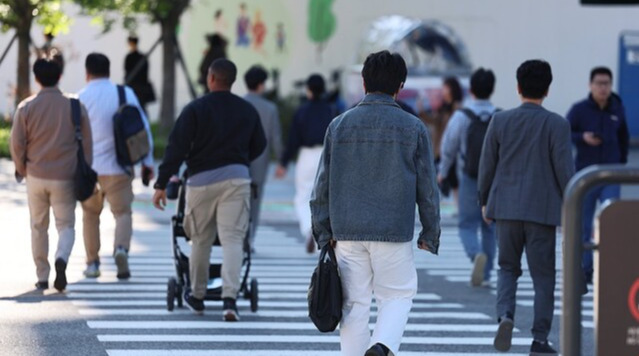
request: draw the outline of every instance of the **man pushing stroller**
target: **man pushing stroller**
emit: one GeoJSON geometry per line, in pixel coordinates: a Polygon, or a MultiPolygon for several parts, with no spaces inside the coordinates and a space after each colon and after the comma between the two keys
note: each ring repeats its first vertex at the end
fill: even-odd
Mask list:
{"type": "Polygon", "coordinates": [[[237,311],[236,300],[239,290],[243,256],[243,245],[249,223],[250,185],[249,164],[262,153],[266,145],[266,140],[257,111],[247,102],[229,91],[235,80],[237,72],[236,66],[228,59],[218,59],[209,66],[207,82],[210,92],[187,105],[179,116],[171,132],[163,161],[159,168],[159,175],[154,187],[153,205],[162,211],[166,205],[166,186],[171,176],[176,175],[185,160],[188,174],[184,223],[184,229],[192,242],[192,247],[189,270],[191,286],[185,289],[184,300],[187,306],[197,314],[203,314],[212,245],[218,235],[223,248],[222,279],[223,319],[227,321],[239,321],[239,315],[237,311]]]}

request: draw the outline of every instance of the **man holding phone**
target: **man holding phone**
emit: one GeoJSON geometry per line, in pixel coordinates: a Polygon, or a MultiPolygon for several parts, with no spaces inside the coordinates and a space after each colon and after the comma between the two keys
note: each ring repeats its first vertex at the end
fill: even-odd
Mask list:
{"type": "MultiPolygon", "coordinates": [[[[587,98],[573,105],[567,115],[571,125],[572,140],[576,148],[575,167],[577,171],[596,164],[617,163],[627,163],[629,135],[625,117],[625,110],[620,98],[612,92],[613,75],[610,69],[605,67],[596,67],[591,70],[590,79],[590,94],[587,98]]],[[[597,201],[602,202],[608,199],[618,198],[620,194],[620,187],[616,185],[594,187],[585,198],[583,210],[583,243],[592,242],[593,218],[597,201]]],[[[593,268],[593,262],[592,251],[585,251],[582,264],[587,284],[592,284],[593,268]]]]}

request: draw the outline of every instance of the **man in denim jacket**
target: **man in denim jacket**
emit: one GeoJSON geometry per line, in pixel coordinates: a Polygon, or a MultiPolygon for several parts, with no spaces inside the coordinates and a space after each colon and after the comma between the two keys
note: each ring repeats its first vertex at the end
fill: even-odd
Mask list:
{"type": "Polygon", "coordinates": [[[393,355],[397,353],[417,288],[417,278],[413,255],[413,239],[416,202],[422,227],[417,244],[418,248],[438,254],[440,227],[439,199],[429,135],[425,126],[415,117],[403,111],[394,99],[405,81],[407,72],[405,63],[400,55],[383,51],[367,56],[362,72],[366,96],[360,104],[334,119],[328,129],[311,201],[313,235],[320,248],[329,243],[334,244],[344,292],[343,315],[340,327],[341,349],[343,355],[393,355]],[[377,322],[372,337],[368,326],[371,302],[374,293],[378,308],[377,322]]]}

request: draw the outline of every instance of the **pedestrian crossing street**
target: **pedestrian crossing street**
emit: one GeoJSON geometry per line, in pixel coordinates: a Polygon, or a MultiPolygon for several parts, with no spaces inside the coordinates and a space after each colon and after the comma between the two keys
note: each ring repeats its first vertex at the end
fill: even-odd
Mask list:
{"type": "MultiPolygon", "coordinates": [[[[221,302],[206,302],[205,316],[197,316],[186,308],[176,308],[172,313],[166,310],[166,285],[168,278],[175,274],[170,245],[169,228],[166,237],[144,235],[135,237],[130,256],[130,267],[133,277],[127,281],[117,281],[115,267],[109,255],[102,256],[102,276],[97,279],[85,279],[82,275],[84,264],[81,256],[73,256],[69,265],[70,284],[67,289],[67,295],[110,356],[128,356],[273,355],[339,355],[339,331],[325,334],[318,332],[307,317],[306,290],[318,256],[307,255],[294,227],[273,226],[259,226],[250,277],[259,281],[259,310],[253,314],[250,310],[250,301],[243,299],[238,300],[241,321],[236,323],[222,322],[221,302]]],[[[441,292],[446,286],[420,285],[403,339],[400,355],[450,356],[455,355],[499,355],[491,345],[496,327],[493,309],[478,312],[475,308],[441,296],[441,292]]],[[[442,235],[442,248],[438,257],[415,250],[416,262],[420,274],[442,277],[448,283],[469,283],[470,264],[463,252],[455,227],[444,227],[442,235]]],[[[515,329],[510,355],[526,355],[531,341],[529,331],[515,329]]],[[[532,306],[531,279],[525,274],[520,285],[519,306],[532,306]]],[[[592,310],[592,298],[585,300],[585,310],[592,310]]],[[[371,323],[375,320],[376,310],[373,306],[371,323]]],[[[583,324],[592,327],[591,318],[583,324]]]]}

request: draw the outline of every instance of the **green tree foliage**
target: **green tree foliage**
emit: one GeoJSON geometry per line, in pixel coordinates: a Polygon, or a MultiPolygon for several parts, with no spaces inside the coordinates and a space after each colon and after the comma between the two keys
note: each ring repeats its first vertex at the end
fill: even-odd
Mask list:
{"type": "Polygon", "coordinates": [[[331,9],[334,0],[310,0],[309,5],[309,10],[308,33],[310,39],[314,42],[318,44],[318,52],[321,53],[325,43],[334,33],[336,26],[336,18],[331,9]]]}
{"type": "Polygon", "coordinates": [[[64,0],[0,0],[0,31],[5,32],[15,30],[18,42],[18,59],[16,103],[30,95],[30,74],[29,45],[31,41],[30,34],[31,28],[34,20],[45,28],[45,32],[49,32],[55,35],[61,31],[66,31],[71,21],[61,10],[61,4],[64,0]]]}
{"type": "Polygon", "coordinates": [[[72,0],[82,7],[87,14],[94,16],[94,20],[103,25],[104,31],[108,31],[118,19],[122,19],[124,27],[132,31],[136,25],[136,18],[140,15],[145,16],[153,23],[158,24],[161,28],[161,34],[163,42],[163,59],[162,70],[163,74],[160,109],[160,123],[162,133],[169,132],[173,124],[175,115],[176,60],[174,43],[177,43],[176,34],[180,18],[189,5],[191,0],[72,0]]]}

